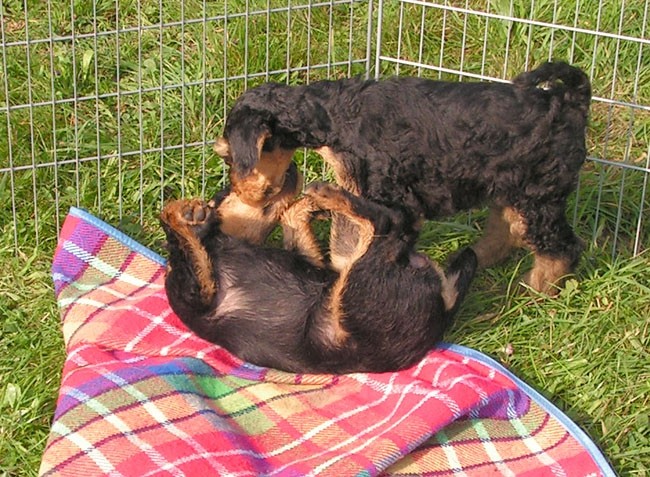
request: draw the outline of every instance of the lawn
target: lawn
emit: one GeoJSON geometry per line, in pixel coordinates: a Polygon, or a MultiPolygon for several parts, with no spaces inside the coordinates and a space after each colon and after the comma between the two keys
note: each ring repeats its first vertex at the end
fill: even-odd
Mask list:
{"type": "MultiPolygon", "coordinates": [[[[49,270],[58,230],[70,205],[82,206],[159,252],[162,236],[156,217],[165,198],[209,194],[223,185],[223,166],[209,146],[222,127],[227,108],[244,89],[268,80],[296,83],[361,74],[417,74],[440,79],[505,79],[552,56],[574,62],[590,73],[595,93],[588,139],[589,157],[567,213],[587,247],[575,277],[555,299],[518,292],[518,278],[530,265],[530,256],[523,253],[479,275],[448,339],[494,356],[566,412],[596,440],[621,475],[645,475],[650,465],[650,330],[650,268],[646,248],[650,242],[649,208],[650,64],[642,59],[648,47],[635,39],[647,37],[648,13],[642,2],[563,1],[538,0],[524,7],[502,0],[449,1],[450,10],[413,3],[384,2],[379,38],[376,0],[369,23],[367,2],[324,2],[260,0],[218,2],[155,0],[2,1],[1,5],[0,150],[0,262],[4,272],[0,278],[0,475],[36,475],[55,405],[64,352],[49,270]]],[[[427,225],[419,243],[422,249],[438,260],[479,237],[486,211],[478,210],[427,225]]],[[[317,156],[300,152],[297,157],[308,181],[330,177],[317,156]]]]}

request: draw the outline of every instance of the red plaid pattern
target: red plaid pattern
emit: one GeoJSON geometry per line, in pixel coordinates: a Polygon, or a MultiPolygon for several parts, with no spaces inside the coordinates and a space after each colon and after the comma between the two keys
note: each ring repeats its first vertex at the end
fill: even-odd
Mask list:
{"type": "Polygon", "coordinates": [[[444,346],[433,351],[415,367],[397,373],[334,375],[297,375],[248,364],[191,334],[169,308],[163,286],[164,260],[104,223],[75,208],[65,222],[53,264],[53,274],[68,353],[56,412],[40,475],[108,475],[123,476],[186,475],[275,476],[294,475],[432,475],[564,475],[569,476],[614,475],[604,458],[583,432],[529,388],[483,355],[460,347],[444,346]]]}

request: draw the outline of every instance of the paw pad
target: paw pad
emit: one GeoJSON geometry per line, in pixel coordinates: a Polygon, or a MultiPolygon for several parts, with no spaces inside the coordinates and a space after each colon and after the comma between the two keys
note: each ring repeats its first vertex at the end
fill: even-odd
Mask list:
{"type": "Polygon", "coordinates": [[[185,204],[182,211],[182,217],[187,223],[192,224],[199,224],[205,222],[208,216],[208,207],[206,203],[202,201],[198,200],[194,200],[185,204]]]}

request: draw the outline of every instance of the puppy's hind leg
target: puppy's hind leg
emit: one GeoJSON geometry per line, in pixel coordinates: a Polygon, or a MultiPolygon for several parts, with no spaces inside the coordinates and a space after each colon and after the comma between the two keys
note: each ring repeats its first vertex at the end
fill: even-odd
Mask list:
{"type": "Polygon", "coordinates": [[[385,259],[392,261],[398,258],[407,244],[411,244],[417,235],[408,215],[397,209],[393,209],[365,198],[357,196],[342,187],[326,183],[315,183],[308,187],[305,194],[311,197],[319,208],[331,212],[332,216],[332,225],[330,237],[330,250],[331,268],[337,272],[343,270],[362,256],[376,237],[391,237],[397,240],[394,247],[389,247],[385,259]]]}
{"type": "Polygon", "coordinates": [[[525,225],[522,217],[517,211],[510,207],[491,206],[484,232],[480,239],[472,246],[478,259],[478,264],[480,268],[485,268],[496,264],[504,260],[508,257],[515,247],[519,247],[523,246],[522,238],[525,232],[525,225]]]}
{"type": "Polygon", "coordinates": [[[533,268],[523,279],[534,290],[553,295],[557,294],[564,281],[574,270],[579,260],[583,247],[582,243],[573,231],[566,218],[563,202],[562,204],[546,204],[546,207],[532,207],[526,210],[525,216],[527,225],[525,241],[534,254],[534,261],[533,268]]]}
{"type": "Polygon", "coordinates": [[[524,282],[535,290],[551,295],[556,294],[561,283],[574,269],[579,259],[582,249],[582,245],[567,221],[564,211],[564,203],[549,203],[541,204],[532,202],[522,206],[491,207],[484,235],[472,246],[478,258],[479,267],[484,268],[492,265],[506,258],[514,248],[526,248],[534,253],[534,264],[532,269],[524,278],[524,282]]]}
{"type": "Polygon", "coordinates": [[[166,287],[171,301],[174,296],[181,297],[188,307],[195,305],[199,308],[210,307],[217,293],[217,283],[213,276],[213,266],[212,261],[201,240],[202,236],[207,236],[217,224],[216,212],[199,199],[192,200],[176,200],[167,204],[161,213],[160,219],[167,237],[169,257],[166,281],[166,287]]]}
{"type": "Polygon", "coordinates": [[[330,234],[330,267],[339,273],[347,268],[365,253],[375,233],[376,225],[372,219],[379,215],[366,209],[365,205],[374,205],[367,200],[354,195],[337,185],[326,183],[311,183],[305,191],[305,195],[310,198],[319,210],[331,212],[332,222],[330,234]]]}
{"type": "Polygon", "coordinates": [[[282,215],[280,219],[283,232],[283,245],[286,250],[293,251],[304,257],[308,262],[317,267],[324,267],[324,261],[321,248],[314,234],[311,223],[318,208],[310,197],[304,196],[293,203],[282,215]]]}
{"type": "Polygon", "coordinates": [[[331,255],[334,250],[345,250],[344,256],[337,257],[331,256],[331,260],[334,270],[338,272],[337,278],[330,288],[329,294],[323,305],[326,311],[327,322],[322,324],[320,338],[327,347],[340,348],[345,346],[350,335],[346,327],[346,322],[348,314],[344,306],[344,298],[348,289],[348,279],[358,260],[365,255],[372,243],[375,236],[375,227],[371,220],[360,214],[357,206],[365,201],[334,185],[325,183],[317,183],[309,185],[305,192],[305,196],[312,200],[319,210],[328,211],[333,215],[337,214],[349,225],[354,227],[348,230],[354,236],[345,238],[345,247],[333,243],[343,237],[332,232],[330,240],[331,255]]]}

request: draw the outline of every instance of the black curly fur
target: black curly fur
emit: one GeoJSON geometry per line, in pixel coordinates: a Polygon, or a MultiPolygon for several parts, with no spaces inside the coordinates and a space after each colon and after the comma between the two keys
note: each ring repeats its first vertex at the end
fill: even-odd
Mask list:
{"type": "Polygon", "coordinates": [[[244,176],[254,168],[259,157],[255,141],[265,134],[264,150],[329,147],[347,180],[339,182],[356,193],[388,206],[402,205],[418,216],[435,219],[487,203],[512,208],[522,215],[526,225],[525,244],[537,254],[561,259],[573,269],[583,248],[565,218],[566,197],[575,189],[579,171],[586,157],[585,132],[591,95],[590,82],[582,71],[563,62],[549,62],[532,71],[519,75],[509,85],[480,82],[442,82],[419,78],[398,77],[380,81],[356,79],[317,82],[303,87],[269,83],[247,91],[238,99],[227,118],[224,133],[230,152],[226,159],[239,176],[244,176]]]}

